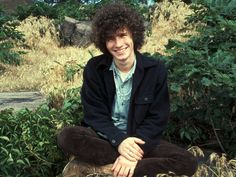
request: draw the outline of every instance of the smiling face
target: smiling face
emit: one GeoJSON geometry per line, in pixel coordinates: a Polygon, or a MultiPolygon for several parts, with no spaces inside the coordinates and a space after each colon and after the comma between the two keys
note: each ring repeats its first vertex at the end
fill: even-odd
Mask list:
{"type": "Polygon", "coordinates": [[[124,72],[128,72],[132,67],[135,59],[134,46],[133,40],[131,34],[127,28],[124,28],[117,30],[115,34],[111,36],[108,37],[106,41],[106,45],[107,49],[113,57],[113,59],[116,65],[120,70],[124,72]]]}

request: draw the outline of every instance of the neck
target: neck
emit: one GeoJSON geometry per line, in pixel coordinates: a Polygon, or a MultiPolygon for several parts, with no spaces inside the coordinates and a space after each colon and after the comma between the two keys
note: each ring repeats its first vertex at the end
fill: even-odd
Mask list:
{"type": "Polygon", "coordinates": [[[129,58],[127,63],[118,63],[120,62],[116,60],[114,61],[117,68],[122,72],[126,73],[130,71],[134,64],[135,59],[135,55],[134,52],[132,56],[130,56],[130,60],[129,58]]]}
{"type": "Polygon", "coordinates": [[[122,72],[126,73],[130,71],[134,64],[134,58],[131,64],[131,61],[129,64],[125,65],[118,65],[120,64],[117,65],[116,61],[115,63],[118,69],[122,72]]]}

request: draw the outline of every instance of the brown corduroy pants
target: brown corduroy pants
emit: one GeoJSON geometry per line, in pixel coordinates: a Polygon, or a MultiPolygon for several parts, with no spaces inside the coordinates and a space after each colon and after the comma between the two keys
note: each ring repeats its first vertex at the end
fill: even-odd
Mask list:
{"type": "MultiPolygon", "coordinates": [[[[114,163],[119,154],[117,151],[108,141],[101,138],[90,128],[83,127],[79,126],[74,126],[70,127],[65,127],[58,135],[57,139],[58,145],[67,156],[72,155],[76,156],[79,160],[90,164],[97,165],[104,165],[114,163]]],[[[197,162],[194,156],[189,152],[184,149],[179,147],[175,145],[162,140],[151,152],[145,155],[142,160],[138,161],[137,165],[134,172],[134,177],[141,177],[145,175],[149,177],[153,177],[160,173],[165,173],[172,172],[178,175],[183,175],[190,176],[194,174],[197,168],[197,162]]]]}

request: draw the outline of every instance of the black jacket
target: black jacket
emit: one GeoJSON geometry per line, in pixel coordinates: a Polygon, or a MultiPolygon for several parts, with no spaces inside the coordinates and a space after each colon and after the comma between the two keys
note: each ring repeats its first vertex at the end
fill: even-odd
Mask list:
{"type": "Polygon", "coordinates": [[[141,146],[145,153],[151,150],[159,141],[163,131],[165,128],[169,115],[169,97],[167,83],[167,71],[163,63],[159,60],[155,60],[145,56],[136,51],[136,58],[137,62],[135,72],[133,76],[133,82],[130,103],[130,107],[128,116],[127,135],[113,125],[111,115],[112,105],[115,93],[115,87],[113,75],[113,71],[109,70],[113,59],[105,55],[100,55],[89,60],[85,68],[83,76],[83,84],[81,92],[82,103],[84,107],[84,122],[91,127],[97,132],[100,132],[106,135],[113,146],[117,146],[126,138],[132,136],[140,138],[145,141],[145,144],[141,146]]]}

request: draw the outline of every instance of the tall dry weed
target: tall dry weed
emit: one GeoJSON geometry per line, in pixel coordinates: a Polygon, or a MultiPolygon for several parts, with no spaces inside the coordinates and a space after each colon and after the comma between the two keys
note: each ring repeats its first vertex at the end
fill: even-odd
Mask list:
{"type": "Polygon", "coordinates": [[[186,40],[183,36],[187,34],[194,34],[194,28],[195,27],[186,25],[186,17],[192,14],[194,12],[188,7],[190,6],[186,4],[180,0],[174,0],[171,2],[167,0],[162,1],[164,2],[157,3],[154,9],[151,19],[152,19],[151,26],[151,35],[147,38],[146,42],[147,41],[146,45],[142,48],[142,52],[143,51],[151,53],[159,52],[163,54],[165,54],[165,46],[168,42],[169,39],[174,39],[179,40],[181,41],[186,40]]]}
{"type": "Polygon", "coordinates": [[[61,55],[57,55],[57,58],[55,58],[54,62],[50,63],[50,68],[47,72],[46,74],[47,78],[43,83],[42,91],[47,94],[56,91],[59,93],[60,91],[63,92],[68,89],[72,88],[79,87],[82,85],[82,74],[83,70],[82,69],[78,71],[75,75],[73,80],[69,81],[66,81],[65,75],[66,69],[65,71],[65,66],[71,65],[72,66],[79,63],[80,65],[84,66],[91,57],[90,53],[92,53],[95,55],[99,54],[99,52],[94,46],[90,46],[86,48],[85,49],[72,47],[67,47],[63,49],[58,49],[58,53],[61,53],[61,55]]]}
{"type": "Polygon", "coordinates": [[[87,48],[65,47],[61,48],[49,45],[44,49],[48,48],[46,53],[42,50],[33,50],[29,52],[25,55],[25,61],[23,65],[17,66],[5,66],[6,70],[0,77],[0,91],[22,91],[37,90],[41,91],[47,95],[51,92],[58,90],[66,90],[69,88],[79,87],[82,82],[82,70],[78,72],[75,76],[73,81],[66,81],[65,76],[66,71],[64,66],[69,65],[73,63],[78,63],[84,66],[90,57],[91,59],[91,52],[95,55],[99,53],[92,45],[87,48]]]}
{"type": "MultiPolygon", "coordinates": [[[[34,49],[38,50],[41,49],[45,49],[45,45],[47,48],[49,45],[56,46],[54,45],[59,46],[59,34],[54,24],[54,20],[49,19],[43,16],[39,17],[37,17],[29,16],[29,17],[22,21],[17,29],[18,30],[22,32],[25,36],[25,43],[30,49],[34,49]]],[[[44,51],[47,52],[47,50],[44,51]]]]}
{"type": "Polygon", "coordinates": [[[192,176],[195,177],[235,177],[236,175],[236,159],[228,159],[226,155],[227,154],[218,154],[214,152],[209,155],[209,157],[205,157],[206,155],[203,152],[199,147],[195,146],[194,146],[189,149],[189,150],[193,155],[199,159],[204,157],[206,158],[205,159],[205,161],[201,162],[199,165],[198,169],[194,175],[192,176]]]}
{"type": "MultiPolygon", "coordinates": [[[[193,146],[187,150],[192,153],[198,160],[199,161],[199,165],[197,170],[195,174],[191,177],[235,177],[236,175],[236,159],[227,159],[226,155],[224,154],[211,153],[208,157],[206,154],[206,152],[205,152],[197,146],[193,146]],[[205,159],[203,161],[199,160],[201,159],[205,159]]],[[[174,175],[163,174],[159,174],[155,177],[170,177],[174,175]]],[[[179,177],[187,177],[183,175],[179,177]]]]}

